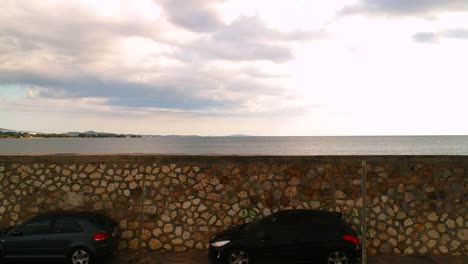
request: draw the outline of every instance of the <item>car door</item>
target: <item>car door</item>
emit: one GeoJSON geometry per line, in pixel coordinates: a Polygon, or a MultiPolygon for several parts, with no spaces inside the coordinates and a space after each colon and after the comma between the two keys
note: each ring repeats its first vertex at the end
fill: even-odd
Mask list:
{"type": "Polygon", "coordinates": [[[76,221],[72,219],[55,219],[52,224],[52,232],[48,238],[48,242],[51,248],[51,254],[55,256],[63,256],[67,253],[71,246],[75,243],[83,240],[83,230],[80,224],[76,221]]]}
{"type": "Polygon", "coordinates": [[[326,255],[329,248],[339,230],[334,230],[336,226],[334,221],[331,219],[306,219],[301,220],[299,224],[302,230],[297,243],[299,253],[298,256],[302,261],[308,261],[316,259],[322,259],[323,256],[326,255]]]}
{"type": "Polygon", "coordinates": [[[50,254],[50,248],[47,242],[47,236],[50,235],[51,229],[51,220],[34,220],[10,231],[6,237],[2,238],[2,243],[4,246],[5,254],[9,257],[15,258],[18,257],[38,257],[45,256],[50,254]]]}
{"type": "Polygon", "coordinates": [[[275,217],[261,229],[257,234],[259,241],[259,247],[263,256],[263,259],[282,263],[296,260],[297,249],[296,242],[298,234],[297,223],[294,222],[297,220],[295,215],[280,215],[275,217]]]}

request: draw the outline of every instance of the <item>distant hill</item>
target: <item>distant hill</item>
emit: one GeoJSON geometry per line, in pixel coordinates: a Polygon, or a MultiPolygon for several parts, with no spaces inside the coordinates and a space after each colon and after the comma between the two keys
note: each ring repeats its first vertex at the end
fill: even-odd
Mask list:
{"type": "MultiPolygon", "coordinates": [[[[63,133],[48,133],[36,132],[16,130],[0,128],[0,133],[7,133],[16,134],[27,133],[33,135],[41,136],[71,137],[204,137],[199,135],[143,135],[125,134],[121,134],[105,132],[99,132],[92,130],[87,131],[83,132],[74,131],[63,133]]],[[[235,134],[231,135],[221,136],[222,137],[252,137],[251,135],[239,134],[235,134]]]]}
{"type": "Polygon", "coordinates": [[[81,133],[79,132],[68,132],[66,133],[63,134],[69,136],[73,137],[76,137],[81,133]]]}
{"type": "Polygon", "coordinates": [[[0,132],[17,132],[19,131],[7,129],[1,128],[0,127],[0,132]]]}
{"type": "Polygon", "coordinates": [[[68,132],[63,134],[65,135],[75,137],[79,136],[80,135],[84,135],[95,136],[99,135],[106,136],[111,136],[118,135],[114,133],[100,132],[93,131],[91,130],[92,131],[78,132],[68,132]]]}
{"type": "Polygon", "coordinates": [[[24,131],[0,128],[0,135],[2,138],[9,137],[21,137],[19,138],[26,137],[47,137],[45,138],[52,137],[140,137],[142,136],[131,134],[120,134],[104,132],[98,132],[90,130],[91,131],[79,132],[55,133],[46,133],[38,132],[24,131]]]}
{"type": "Polygon", "coordinates": [[[18,130],[14,130],[10,129],[0,128],[0,132],[7,133],[7,132],[10,133],[24,133],[35,134],[39,134],[38,132],[26,131],[18,130]]]}

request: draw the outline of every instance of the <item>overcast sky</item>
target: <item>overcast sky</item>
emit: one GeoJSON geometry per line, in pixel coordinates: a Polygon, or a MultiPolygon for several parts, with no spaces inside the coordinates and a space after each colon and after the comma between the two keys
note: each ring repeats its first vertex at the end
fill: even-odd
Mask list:
{"type": "Polygon", "coordinates": [[[468,134],[468,0],[243,0],[40,0],[2,0],[0,11],[0,128],[46,132],[60,132],[93,130],[119,133],[225,135],[235,134],[297,136],[304,135],[409,135],[468,134]]]}

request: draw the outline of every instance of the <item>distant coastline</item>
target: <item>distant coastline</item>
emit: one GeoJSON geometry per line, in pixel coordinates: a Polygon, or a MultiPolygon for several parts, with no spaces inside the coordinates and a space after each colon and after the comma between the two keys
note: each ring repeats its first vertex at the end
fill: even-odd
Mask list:
{"type": "Polygon", "coordinates": [[[56,133],[44,133],[25,131],[19,131],[7,129],[0,128],[0,138],[138,138],[142,137],[141,135],[127,134],[120,134],[100,132],[91,131],[81,132],[56,133]]]}
{"type": "MultiPolygon", "coordinates": [[[[3,138],[131,138],[154,137],[205,137],[198,135],[149,135],[127,134],[123,134],[103,132],[96,132],[91,130],[84,132],[78,132],[56,133],[47,133],[27,131],[15,130],[10,129],[0,128],[0,139],[3,138]]],[[[243,137],[252,137],[251,135],[239,134],[232,134],[234,135],[218,136],[213,137],[236,137],[234,138],[243,137]]]]}
{"type": "Polygon", "coordinates": [[[143,136],[137,135],[115,134],[111,135],[105,134],[97,134],[93,135],[85,134],[81,134],[74,136],[63,134],[39,134],[19,133],[13,134],[0,132],[0,139],[3,138],[22,138],[26,139],[31,138],[140,138],[143,136]]]}

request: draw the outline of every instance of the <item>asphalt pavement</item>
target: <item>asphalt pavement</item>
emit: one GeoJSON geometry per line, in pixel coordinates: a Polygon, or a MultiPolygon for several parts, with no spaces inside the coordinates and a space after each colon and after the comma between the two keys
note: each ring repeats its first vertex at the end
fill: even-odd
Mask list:
{"type": "MultiPolygon", "coordinates": [[[[148,264],[152,263],[157,264],[209,264],[206,252],[195,252],[173,253],[149,252],[142,251],[140,252],[121,252],[111,259],[109,259],[107,264],[148,264]]],[[[391,256],[378,255],[374,256],[368,256],[367,264],[468,264],[468,256],[391,256]]]]}
{"type": "MultiPolygon", "coordinates": [[[[179,253],[171,253],[147,251],[126,251],[122,252],[119,252],[115,255],[105,260],[98,261],[96,264],[209,264],[207,253],[198,251],[179,253]]],[[[374,256],[368,256],[367,264],[468,264],[468,256],[393,256],[378,255],[374,256]]],[[[7,263],[36,264],[49,264],[53,263],[60,264],[64,264],[64,261],[33,261],[11,261],[7,263]]],[[[266,264],[272,264],[270,263],[263,263],[266,264]]]]}

